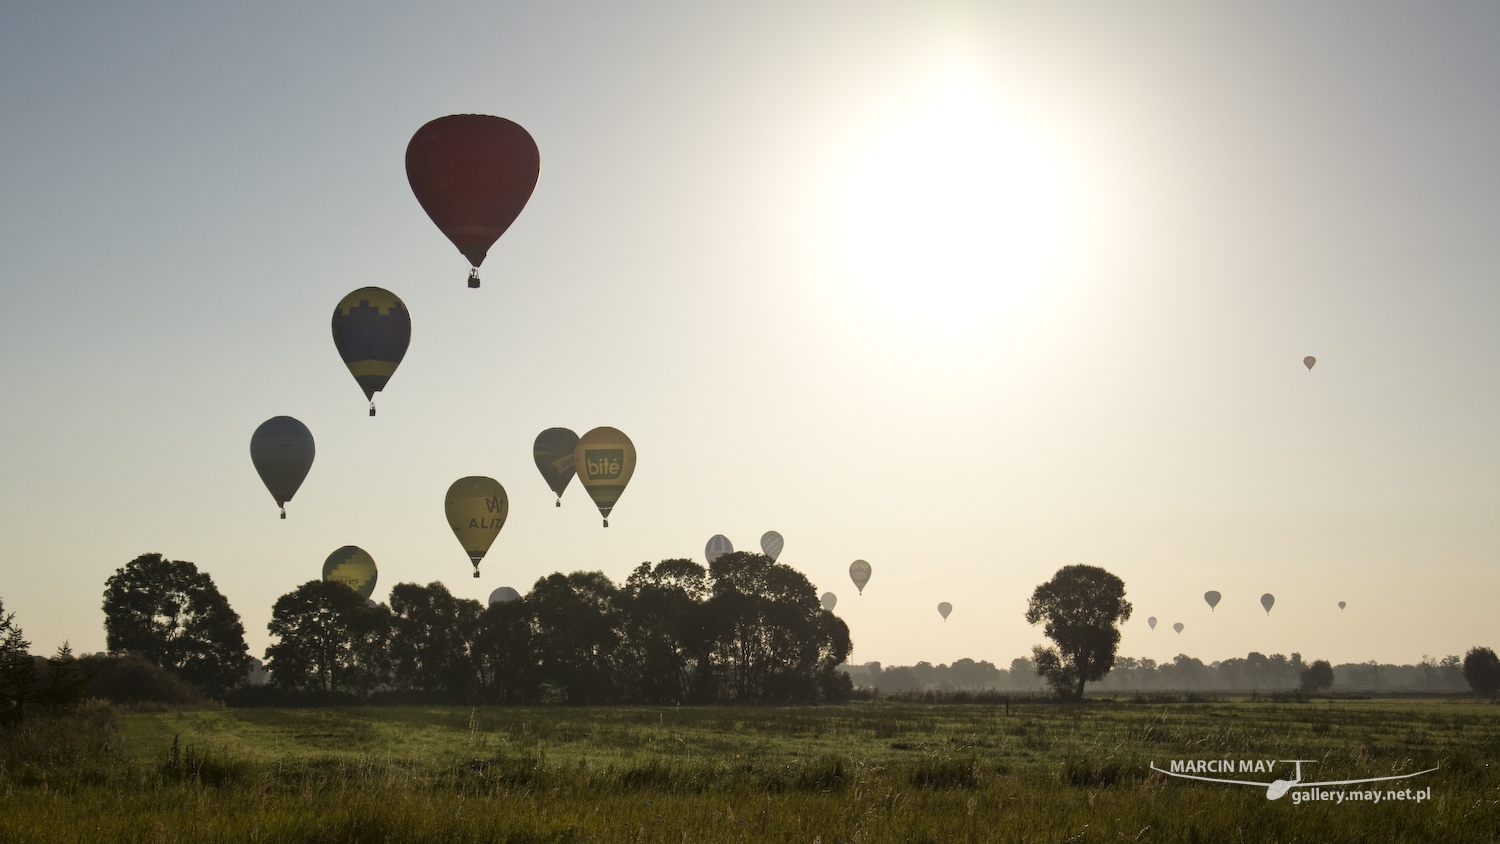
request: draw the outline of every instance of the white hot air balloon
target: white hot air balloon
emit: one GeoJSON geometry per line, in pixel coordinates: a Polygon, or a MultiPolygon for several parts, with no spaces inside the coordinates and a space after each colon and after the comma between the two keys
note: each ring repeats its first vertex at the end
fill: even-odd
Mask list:
{"type": "Polygon", "coordinates": [[[952,605],[948,602],[940,602],[937,607],[938,611],[945,621],[948,618],[952,611],[952,605]]]}
{"type": "Polygon", "coordinates": [[[821,604],[824,610],[831,611],[834,609],[837,603],[837,596],[831,592],[825,592],[821,597],[821,604]]]}
{"type": "Polygon", "coordinates": [[[1179,622],[1173,624],[1173,628],[1176,633],[1180,634],[1183,630],[1185,626],[1183,623],[1179,622]]]}
{"type": "Polygon", "coordinates": [[[1149,617],[1147,620],[1148,627],[1153,630],[1157,623],[1156,617],[1149,617]]]}
{"type": "Polygon", "coordinates": [[[499,603],[507,603],[518,600],[522,597],[518,591],[511,587],[505,586],[497,588],[491,592],[488,601],[489,606],[499,603]]]}
{"type": "Polygon", "coordinates": [[[732,544],[726,537],[721,534],[715,534],[707,543],[705,547],[705,557],[709,565],[712,565],[716,559],[720,556],[734,551],[732,544]]]}
{"type": "Polygon", "coordinates": [[[1261,596],[1260,601],[1268,616],[1275,602],[1274,595],[1267,593],[1261,596]]]}
{"type": "Polygon", "coordinates": [[[769,557],[774,561],[778,560],[779,556],[783,549],[784,545],[784,540],[781,534],[775,531],[767,531],[760,539],[760,545],[764,554],[769,557]]]}

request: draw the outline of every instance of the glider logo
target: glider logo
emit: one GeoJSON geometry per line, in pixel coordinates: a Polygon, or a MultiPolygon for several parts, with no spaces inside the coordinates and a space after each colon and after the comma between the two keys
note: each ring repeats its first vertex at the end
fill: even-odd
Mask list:
{"type": "Polygon", "coordinates": [[[1293,803],[1300,803],[1304,800],[1336,800],[1341,803],[1345,798],[1373,802],[1405,800],[1422,801],[1431,797],[1431,789],[1412,791],[1328,792],[1320,791],[1318,787],[1354,785],[1407,779],[1436,771],[1437,767],[1408,774],[1372,778],[1317,782],[1303,782],[1301,764],[1306,763],[1315,764],[1317,760],[1245,760],[1217,759],[1213,760],[1171,760],[1168,769],[1157,768],[1151,761],[1150,769],[1172,777],[1202,781],[1263,787],[1268,800],[1277,800],[1295,788],[1313,789],[1308,794],[1293,793],[1293,803]],[[1276,764],[1292,764],[1296,767],[1291,778],[1266,781],[1231,779],[1198,775],[1205,773],[1270,773],[1276,764]]]}

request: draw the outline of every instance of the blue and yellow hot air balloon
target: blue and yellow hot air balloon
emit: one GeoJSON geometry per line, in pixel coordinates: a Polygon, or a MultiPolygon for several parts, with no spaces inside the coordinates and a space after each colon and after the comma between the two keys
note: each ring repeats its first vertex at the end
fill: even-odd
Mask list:
{"type": "Polygon", "coordinates": [[[342,583],[355,591],[367,600],[371,599],[378,577],[378,571],[375,561],[367,552],[356,546],[344,546],[330,554],[323,565],[322,580],[342,583]]]}
{"type": "Polygon", "coordinates": [[[378,287],[364,287],[350,293],[340,301],[332,317],[333,339],[341,357],[370,402],[369,416],[375,416],[373,394],[383,389],[403,358],[410,342],[411,324],[409,312],[401,299],[394,294],[378,287]]]}

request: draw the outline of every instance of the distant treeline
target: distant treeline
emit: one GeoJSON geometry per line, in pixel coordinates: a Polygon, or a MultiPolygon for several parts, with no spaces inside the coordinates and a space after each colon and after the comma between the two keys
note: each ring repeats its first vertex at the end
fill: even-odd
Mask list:
{"type": "MultiPolygon", "coordinates": [[[[1253,651],[1245,657],[1207,663],[1184,654],[1160,664],[1153,660],[1118,657],[1111,672],[1090,687],[1097,692],[1124,691],[1214,691],[1237,692],[1291,690],[1302,686],[1305,663],[1299,653],[1264,655],[1253,651]]],[[[1037,692],[1045,687],[1030,659],[1018,657],[1005,670],[989,662],[960,659],[949,665],[920,662],[912,666],[883,666],[878,662],[844,666],[855,687],[874,689],[884,693],[982,691],[987,690],[1037,692]]],[[[1460,657],[1453,655],[1437,659],[1428,657],[1416,665],[1349,663],[1333,666],[1335,692],[1460,692],[1468,690],[1460,657]]]]}

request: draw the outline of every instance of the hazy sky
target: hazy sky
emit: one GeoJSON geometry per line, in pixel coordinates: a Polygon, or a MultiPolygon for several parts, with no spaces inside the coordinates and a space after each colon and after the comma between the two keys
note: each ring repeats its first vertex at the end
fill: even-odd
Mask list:
{"type": "Polygon", "coordinates": [[[1160,659],[1300,651],[1309,659],[1406,661],[1499,643],[1500,431],[1500,7],[1487,3],[683,4],[108,4],[7,3],[0,7],[0,594],[38,649],[102,650],[102,582],[135,555],[153,550],[206,568],[240,614],[258,656],[274,598],[313,578],[332,549],[356,543],[378,560],[380,600],[397,581],[438,581],[474,599],[558,570],[601,569],[619,582],[639,561],[694,556],[715,532],[750,550],[769,528],[787,537],[783,560],[838,596],[860,661],[1011,660],[1042,639],[1021,617],[1030,591],[1063,564],[1089,562],[1121,575],[1135,608],[1121,653],[1160,659]],[[412,199],[402,166],[406,141],[423,122],[456,111],[504,115],[529,129],[542,153],[534,198],[485,263],[481,290],[465,288],[467,265],[412,199]],[[329,316],[344,293],[368,284],[396,291],[413,313],[413,345],[371,417],[330,339],[329,316]],[[559,509],[531,461],[531,439],[547,426],[627,431],[640,463],[606,530],[576,481],[559,509]],[[247,457],[251,431],[280,413],[299,417],[317,437],[318,460],[282,522],[247,457]],[[511,516],[476,580],[442,513],[447,484],[471,473],[497,477],[511,494],[511,516]],[[862,598],[846,576],[856,557],[875,567],[862,598]],[[1225,596],[1213,614],[1200,597],[1211,588],[1225,596]]]}

